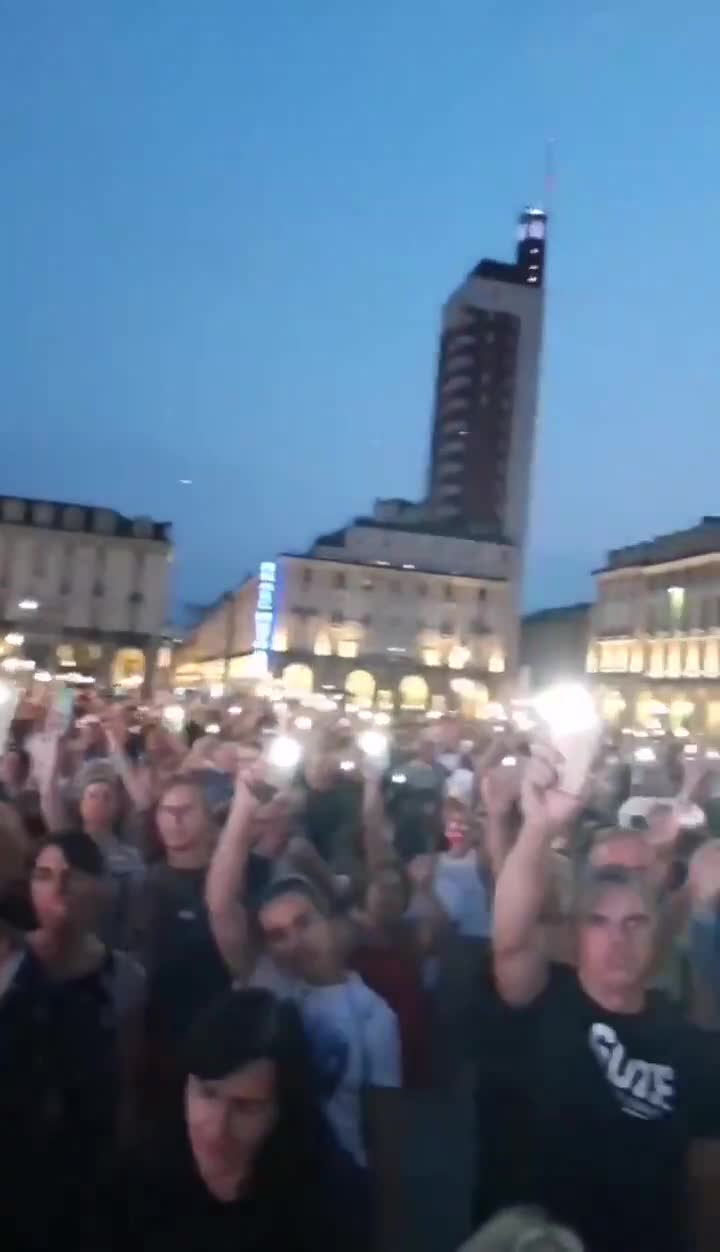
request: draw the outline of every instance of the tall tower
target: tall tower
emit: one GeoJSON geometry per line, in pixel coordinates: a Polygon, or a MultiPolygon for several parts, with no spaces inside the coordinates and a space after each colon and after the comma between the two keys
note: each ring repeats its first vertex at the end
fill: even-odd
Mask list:
{"type": "Polygon", "coordinates": [[[543,314],[543,293],[547,216],[541,209],[529,208],[520,215],[515,262],[482,260],[444,306],[438,367],[428,485],[429,504],[436,518],[474,535],[501,535],[517,546],[520,569],[528,522],[530,482],[534,451],[543,314]]]}

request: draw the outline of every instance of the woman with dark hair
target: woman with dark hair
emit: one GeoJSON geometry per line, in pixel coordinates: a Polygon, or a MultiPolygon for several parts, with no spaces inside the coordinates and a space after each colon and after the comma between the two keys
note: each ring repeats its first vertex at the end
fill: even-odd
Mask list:
{"type": "Polygon", "coordinates": [[[216,1252],[328,1252],[357,1248],[352,1229],[341,1230],[338,1214],[343,1212],[343,1162],[320,1108],[298,1010],[262,989],[227,991],[212,1003],[195,1023],[184,1048],[185,1074],[183,1103],[177,1105],[177,1124],[162,1142],[150,1141],[134,1160],[116,1172],[102,1208],[96,1247],[117,1252],[193,1252],[206,1246],[216,1252]]]}

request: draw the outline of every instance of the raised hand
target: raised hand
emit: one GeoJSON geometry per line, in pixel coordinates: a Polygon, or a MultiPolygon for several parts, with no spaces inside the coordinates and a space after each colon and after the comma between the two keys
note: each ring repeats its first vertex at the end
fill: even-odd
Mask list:
{"type": "Polygon", "coordinates": [[[480,791],[488,817],[497,819],[504,818],[509,814],[515,801],[519,797],[522,777],[517,766],[511,767],[497,765],[483,774],[480,783],[480,791]]]}
{"type": "Polygon", "coordinates": [[[687,885],[693,907],[697,908],[720,899],[720,840],[711,840],[700,847],[693,855],[689,864],[687,885]]]}
{"type": "Polygon", "coordinates": [[[584,804],[584,795],[572,795],[559,788],[559,773],[564,759],[562,754],[548,744],[539,742],[534,745],[532,754],[524,772],[521,793],[521,805],[526,823],[546,829],[555,834],[569,825],[577,816],[584,804]]]}

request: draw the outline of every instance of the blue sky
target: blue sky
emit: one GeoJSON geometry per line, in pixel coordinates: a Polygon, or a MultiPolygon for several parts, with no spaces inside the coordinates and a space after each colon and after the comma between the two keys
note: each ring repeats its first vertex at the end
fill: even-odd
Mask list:
{"type": "Polygon", "coordinates": [[[708,0],[679,7],[668,0],[444,0],[269,0],[257,6],[235,0],[0,0],[0,366],[5,492],[99,503],[175,521],[179,601],[207,601],[275,550],[299,548],[384,495],[417,495],[424,479],[440,302],[481,255],[510,255],[516,211],[542,193],[544,140],[555,137],[557,177],[550,247],[547,327],[527,604],[538,607],[584,596],[603,550],[719,511],[720,375],[717,369],[720,198],[718,56],[720,17],[708,0]]]}

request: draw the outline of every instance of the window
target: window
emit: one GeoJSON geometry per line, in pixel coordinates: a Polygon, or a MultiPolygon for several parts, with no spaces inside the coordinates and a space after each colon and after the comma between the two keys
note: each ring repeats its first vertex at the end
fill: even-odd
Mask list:
{"type": "Polygon", "coordinates": [[[335,573],[333,580],[333,587],[336,589],[344,589],[346,586],[346,577],[344,573],[335,573]]]}
{"type": "Polygon", "coordinates": [[[454,590],[452,584],[446,583],[444,587],[444,596],[445,600],[450,601],[454,600],[454,590]]]}
{"type": "Polygon", "coordinates": [[[440,654],[438,650],[429,648],[422,651],[422,659],[424,664],[429,667],[437,667],[440,663],[440,654]]]}
{"type": "Polygon", "coordinates": [[[312,582],[312,569],[309,567],[304,567],[302,575],[302,582],[304,587],[309,587],[312,582]]]}
{"type": "Polygon", "coordinates": [[[94,513],[93,520],[93,527],[96,532],[102,534],[110,534],[114,533],[116,526],[116,519],[114,514],[108,510],[98,510],[94,513]]]}
{"type": "Polygon", "coordinates": [[[445,637],[449,637],[453,635],[454,631],[453,623],[448,620],[441,622],[440,631],[441,635],[445,637]]]}
{"type": "MultiPolygon", "coordinates": [[[[100,580],[96,580],[93,585],[92,593],[94,598],[101,598],[104,594],[104,583],[100,580]]],[[[140,593],[131,593],[129,597],[128,597],[131,603],[135,603],[133,597],[140,593]]]]}
{"type": "Polygon", "coordinates": [[[33,523],[38,526],[47,527],[52,525],[53,515],[53,507],[48,504],[42,503],[34,506],[33,511],[33,523]]]}
{"type": "Polygon", "coordinates": [[[361,582],[361,589],[365,592],[372,592],[374,588],[374,584],[371,578],[364,578],[361,582]]]}
{"type": "MultiPolygon", "coordinates": [[[[138,591],[133,591],[128,598],[130,603],[134,605],[139,605],[143,603],[144,599],[143,593],[138,591]]],[[[102,584],[97,584],[103,589],[98,594],[103,594],[104,588],[102,584]]]]}
{"type": "Polygon", "coordinates": [[[77,507],[71,506],[63,510],[63,525],[66,530],[79,530],[82,528],[84,519],[83,510],[77,507]]]}
{"type": "Polygon", "coordinates": [[[418,596],[423,597],[427,595],[427,584],[423,582],[419,582],[417,588],[417,592],[418,596]]]}
{"type": "Polygon", "coordinates": [[[334,611],[331,616],[331,620],[334,625],[339,625],[345,622],[345,616],[343,612],[339,611],[334,611]]]}
{"type": "Polygon", "coordinates": [[[337,648],[337,656],[345,658],[355,658],[358,654],[358,645],[357,641],[348,639],[338,641],[337,648]]]}
{"type": "Polygon", "coordinates": [[[389,582],[389,589],[392,594],[400,594],[402,590],[402,583],[400,579],[394,579],[389,582]]]}
{"type": "Polygon", "coordinates": [[[6,499],[3,503],[3,516],[5,521],[14,522],[20,522],[24,519],[25,506],[22,501],[13,499],[6,499]]]}
{"type": "Polygon", "coordinates": [[[326,632],[319,632],[315,640],[314,649],[315,656],[326,656],[331,655],[332,651],[330,640],[326,632]]]}
{"type": "Polygon", "coordinates": [[[469,649],[463,646],[457,645],[450,649],[447,660],[448,667],[454,669],[462,669],[466,665],[470,658],[470,654],[469,649]]]}
{"type": "Polygon", "coordinates": [[[477,598],[479,603],[485,603],[487,596],[487,592],[485,588],[480,588],[477,594],[477,598]]]}

